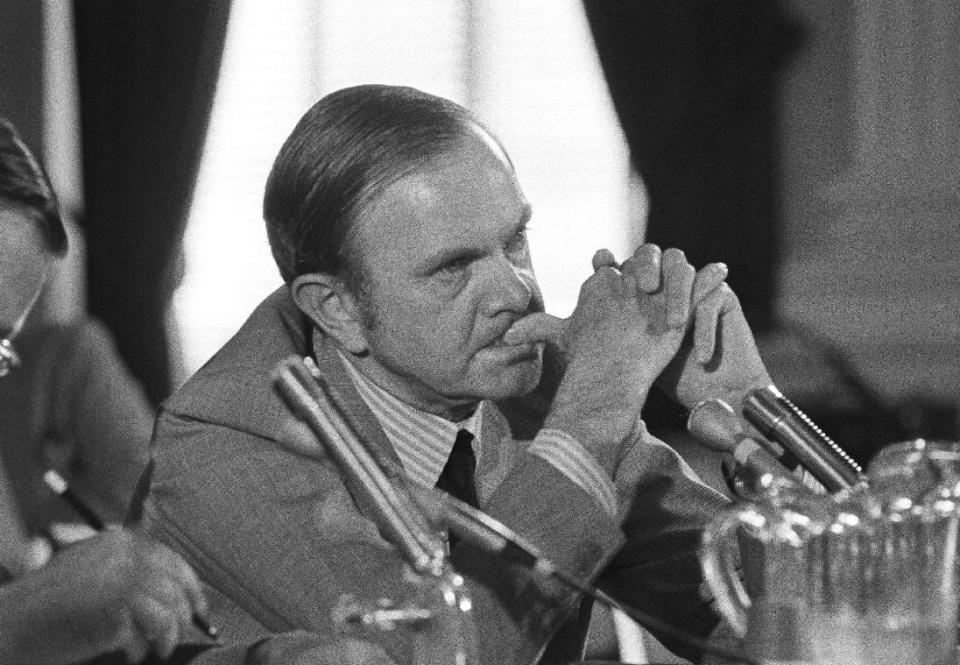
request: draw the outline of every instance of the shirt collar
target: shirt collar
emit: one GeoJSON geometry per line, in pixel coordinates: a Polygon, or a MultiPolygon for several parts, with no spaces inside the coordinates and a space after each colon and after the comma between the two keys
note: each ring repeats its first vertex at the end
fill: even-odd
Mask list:
{"type": "Polygon", "coordinates": [[[479,462],[481,451],[480,441],[486,401],[482,401],[471,416],[461,422],[452,422],[442,417],[418,409],[404,402],[387,391],[362,374],[342,352],[337,350],[357,391],[376,417],[411,479],[425,486],[433,487],[440,475],[452,449],[458,431],[465,428],[474,435],[472,446],[479,462]]]}

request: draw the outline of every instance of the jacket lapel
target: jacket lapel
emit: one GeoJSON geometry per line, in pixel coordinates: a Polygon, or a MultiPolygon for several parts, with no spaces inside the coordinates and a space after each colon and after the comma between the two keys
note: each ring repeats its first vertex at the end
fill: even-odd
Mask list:
{"type": "MultiPolygon", "coordinates": [[[[329,388],[331,400],[389,478],[405,477],[401,461],[392,446],[377,419],[357,391],[332,341],[321,330],[313,329],[313,347],[314,359],[329,388]]],[[[351,495],[365,517],[373,519],[373,508],[363,498],[363,494],[350,482],[346,482],[351,495]]]]}

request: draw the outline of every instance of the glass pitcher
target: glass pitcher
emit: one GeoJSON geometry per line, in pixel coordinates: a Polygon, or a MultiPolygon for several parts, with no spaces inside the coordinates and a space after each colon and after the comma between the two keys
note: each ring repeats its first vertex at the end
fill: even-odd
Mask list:
{"type": "Polygon", "coordinates": [[[706,580],[717,601],[720,611],[736,634],[743,639],[747,655],[754,661],[799,661],[803,659],[802,627],[811,541],[820,534],[829,522],[828,499],[790,483],[767,487],[752,500],[735,503],[705,530],[701,552],[701,562],[706,580]]]}
{"type": "Polygon", "coordinates": [[[394,598],[360,599],[351,594],[343,595],[332,611],[333,622],[345,632],[376,640],[376,634],[403,629],[411,631],[412,663],[416,665],[477,665],[479,661],[476,628],[472,612],[472,605],[461,576],[447,567],[438,575],[420,575],[406,568],[404,576],[402,597],[394,598]]]}
{"type": "Polygon", "coordinates": [[[957,593],[955,570],[958,514],[954,508],[896,493],[888,495],[874,493],[837,501],[833,520],[815,542],[815,550],[810,558],[806,637],[812,662],[822,665],[869,663],[873,665],[939,665],[947,663],[956,641],[957,593]]]}
{"type": "MultiPolygon", "coordinates": [[[[701,557],[705,576],[723,615],[744,642],[746,653],[757,663],[800,661],[820,665],[941,665],[953,657],[957,615],[957,544],[960,515],[960,475],[939,468],[951,462],[945,459],[929,464],[929,450],[920,455],[915,444],[902,444],[880,457],[886,468],[877,467],[876,480],[870,487],[836,495],[773,494],[735,505],[706,529],[701,557]]],[[[954,454],[960,447],[937,446],[937,451],[954,454]]]]}

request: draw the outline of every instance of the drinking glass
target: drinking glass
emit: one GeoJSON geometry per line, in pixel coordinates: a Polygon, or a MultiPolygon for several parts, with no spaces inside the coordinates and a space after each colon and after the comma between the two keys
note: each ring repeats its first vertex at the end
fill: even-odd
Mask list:
{"type": "Polygon", "coordinates": [[[811,661],[817,665],[946,665],[953,654],[957,632],[956,550],[958,515],[956,508],[908,498],[899,490],[888,495],[874,493],[842,498],[837,502],[833,520],[811,544],[809,579],[806,601],[806,640],[811,661]]]}

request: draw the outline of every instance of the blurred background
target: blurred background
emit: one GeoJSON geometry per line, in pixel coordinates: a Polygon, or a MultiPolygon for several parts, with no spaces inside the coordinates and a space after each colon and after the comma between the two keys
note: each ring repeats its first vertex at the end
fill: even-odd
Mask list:
{"type": "MultiPolygon", "coordinates": [[[[535,211],[532,236],[535,263],[550,309],[561,316],[572,309],[593,248],[607,245],[622,257],[641,239],[684,249],[696,265],[723,259],[780,386],[858,456],[865,457],[880,443],[915,435],[957,437],[960,376],[960,188],[960,7],[950,0],[835,2],[831,0],[654,0],[628,3],[602,0],[386,0],[357,3],[346,0],[77,1],[5,0],[0,6],[0,113],[10,117],[45,160],[60,196],[86,244],[47,305],[56,317],[87,309],[109,327],[123,356],[155,406],[204,362],[279,281],[267,247],[260,210],[265,175],[282,140],[308,106],[328,91],[362,82],[404,83],[452,98],[476,110],[507,145],[535,211]]],[[[669,405],[652,403],[649,420],[669,428],[683,417],[669,405]]]]}
{"type": "MultiPolygon", "coordinates": [[[[454,99],[476,110],[508,146],[535,211],[531,233],[535,264],[550,310],[562,316],[571,310],[594,248],[607,245],[622,257],[642,239],[684,249],[695,264],[724,260],[778,384],[846,448],[864,460],[882,443],[913,436],[958,437],[960,364],[960,7],[950,0],[902,3],[897,0],[650,0],[638,3],[592,0],[386,0],[357,3],[348,0],[116,1],[5,0],[0,5],[0,109],[43,157],[81,243],[46,299],[44,316],[68,318],[84,310],[104,322],[154,407],[198,368],[280,281],[268,251],[260,212],[263,183],[279,145],[308,105],[338,87],[372,81],[409,84],[454,99]]],[[[683,421],[677,408],[654,399],[647,409],[653,428],[668,433],[683,421]]]]}
{"type": "MultiPolygon", "coordinates": [[[[0,4],[0,108],[43,158],[74,228],[74,248],[36,316],[65,321],[88,312],[104,323],[154,408],[233,334],[260,299],[279,285],[261,219],[262,191],[273,157],[301,114],[319,97],[340,87],[365,82],[403,83],[454,99],[474,109],[507,145],[534,211],[530,244],[549,310],[561,316],[572,310],[594,248],[608,246],[622,258],[643,240],[682,248],[696,265],[723,259],[778,386],[862,463],[882,444],[914,436],[960,439],[960,5],[952,0],[648,0],[632,2],[609,0],[116,0],[3,0],[0,4]]],[[[683,413],[662,399],[651,399],[646,414],[653,430],[678,447],[709,479],[717,468],[682,436],[683,413]]]]}

